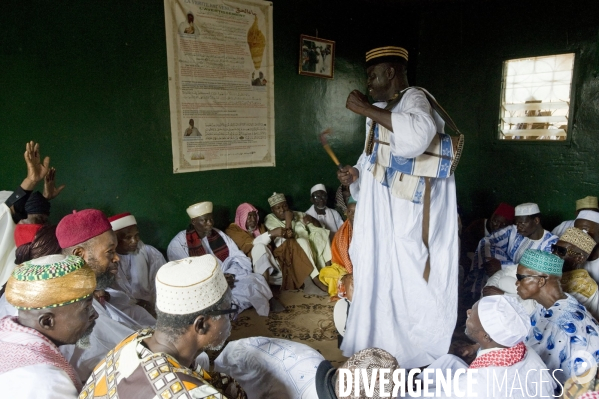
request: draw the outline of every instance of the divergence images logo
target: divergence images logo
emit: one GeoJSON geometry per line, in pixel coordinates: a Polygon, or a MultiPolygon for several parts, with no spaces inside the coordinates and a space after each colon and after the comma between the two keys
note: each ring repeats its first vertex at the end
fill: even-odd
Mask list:
{"type": "Polygon", "coordinates": [[[595,377],[597,370],[597,363],[594,357],[591,353],[582,350],[574,351],[572,358],[574,359],[572,362],[570,376],[576,383],[581,385],[585,384],[589,382],[595,377]]]}

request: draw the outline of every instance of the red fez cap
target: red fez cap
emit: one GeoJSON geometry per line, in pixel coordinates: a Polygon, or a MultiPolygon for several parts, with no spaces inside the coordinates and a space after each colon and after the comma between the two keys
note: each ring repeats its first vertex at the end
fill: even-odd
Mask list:
{"type": "Polygon", "coordinates": [[[14,238],[16,246],[18,247],[25,244],[31,243],[35,237],[36,233],[41,229],[43,225],[39,224],[17,224],[14,231],[14,238]]]}
{"type": "Polygon", "coordinates": [[[501,202],[496,210],[495,209],[494,215],[502,216],[507,219],[508,223],[513,223],[515,216],[515,208],[508,204],[501,202]]]}
{"type": "Polygon", "coordinates": [[[112,226],[106,217],[101,211],[93,209],[88,209],[78,212],[73,210],[73,213],[66,216],[59,222],[56,230],[56,234],[60,247],[64,249],[84,242],[107,231],[112,230],[112,226]]]}

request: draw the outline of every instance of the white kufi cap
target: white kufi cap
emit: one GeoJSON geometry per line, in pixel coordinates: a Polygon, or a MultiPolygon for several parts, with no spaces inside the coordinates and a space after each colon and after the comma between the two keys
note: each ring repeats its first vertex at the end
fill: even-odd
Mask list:
{"type": "Polygon", "coordinates": [[[326,193],[326,187],[322,184],[318,184],[314,186],[313,186],[310,191],[310,194],[312,194],[316,191],[325,191],[326,193]]]}
{"type": "Polygon", "coordinates": [[[478,313],[481,324],[484,329],[495,342],[506,347],[512,347],[523,341],[528,334],[530,326],[530,317],[517,299],[509,296],[501,295],[494,295],[482,298],[478,303],[478,313]]]}
{"type": "Polygon", "coordinates": [[[202,216],[206,214],[212,213],[213,207],[213,206],[212,202],[203,202],[197,203],[192,205],[187,208],[187,212],[189,216],[191,219],[202,216]]]}
{"type": "Polygon", "coordinates": [[[191,314],[207,308],[217,303],[223,296],[227,290],[228,284],[214,255],[208,254],[197,257],[191,257],[167,263],[159,269],[156,275],[156,308],[162,312],[169,314],[191,314]]]}
{"type": "Polygon", "coordinates": [[[540,209],[536,203],[524,203],[515,207],[515,216],[526,216],[538,214],[540,213],[540,209]]]}
{"type": "Polygon", "coordinates": [[[599,212],[588,210],[584,210],[579,213],[576,219],[583,219],[591,221],[599,224],[599,212]]]}

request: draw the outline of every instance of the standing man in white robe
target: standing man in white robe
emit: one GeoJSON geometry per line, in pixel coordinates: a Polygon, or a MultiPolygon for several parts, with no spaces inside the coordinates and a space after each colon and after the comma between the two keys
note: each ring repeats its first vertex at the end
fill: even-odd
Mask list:
{"type": "Polygon", "coordinates": [[[319,221],[321,225],[329,231],[329,237],[331,241],[338,230],[344,222],[339,213],[335,210],[327,207],[327,203],[328,197],[325,186],[322,184],[317,184],[311,188],[310,194],[311,198],[310,199],[313,205],[305,213],[319,221]]]}
{"type": "Polygon", "coordinates": [[[146,244],[141,241],[135,217],[129,213],[122,213],[108,218],[117,236],[118,243],[116,250],[119,256],[118,271],[115,283],[115,288],[119,289],[127,294],[132,298],[136,299],[138,304],[153,313],[156,293],[155,288],[155,278],[159,268],[167,263],[162,253],[152,246],[146,244]]]}
{"type": "MultiPolygon", "coordinates": [[[[396,197],[390,187],[377,180],[371,171],[371,157],[364,152],[354,167],[346,166],[337,174],[342,184],[349,185],[352,196],[357,202],[350,256],[354,267],[354,298],[349,313],[346,332],[341,348],[346,357],[366,348],[375,347],[384,349],[396,357],[402,367],[411,368],[427,365],[447,352],[455,325],[457,312],[458,263],[459,252],[455,182],[453,175],[446,179],[431,179],[430,214],[428,241],[428,251],[423,240],[424,205],[396,197]],[[430,255],[430,273],[425,280],[425,271],[430,255]]],[[[366,55],[369,94],[378,102],[370,106],[366,96],[356,90],[349,94],[346,107],[355,113],[365,116],[367,134],[373,121],[390,131],[389,145],[393,157],[412,158],[423,154],[437,133],[443,131],[443,121],[432,109],[423,91],[409,88],[406,75],[407,51],[399,47],[383,47],[369,51],[366,55]]]]}
{"type": "Polygon", "coordinates": [[[268,316],[270,308],[269,301],[273,295],[264,277],[260,274],[254,273],[251,260],[240,250],[232,239],[218,229],[214,228],[214,222],[212,214],[213,206],[212,202],[199,202],[187,208],[187,212],[191,220],[188,228],[178,233],[171,241],[167,249],[167,256],[170,262],[192,256],[199,256],[212,253],[217,259],[224,274],[233,277],[228,279],[234,301],[239,307],[240,312],[253,306],[258,314],[262,316],[268,316]]]}

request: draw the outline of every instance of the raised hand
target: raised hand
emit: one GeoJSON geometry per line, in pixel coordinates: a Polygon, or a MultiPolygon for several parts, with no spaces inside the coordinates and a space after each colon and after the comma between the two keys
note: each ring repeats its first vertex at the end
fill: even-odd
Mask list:
{"type": "Polygon", "coordinates": [[[346,165],[341,169],[337,171],[337,176],[340,182],[344,185],[348,186],[359,178],[359,170],[349,165],[346,165]]]}
{"type": "Polygon", "coordinates": [[[50,157],[45,157],[43,163],[40,160],[39,142],[38,144],[33,141],[31,141],[26,144],[26,150],[24,154],[24,158],[27,165],[27,176],[22,185],[22,188],[26,190],[32,190],[38,182],[45,178],[49,171],[50,157]]]}
{"type": "Polygon", "coordinates": [[[43,196],[48,200],[52,199],[59,195],[61,191],[65,188],[64,184],[57,188],[55,186],[55,178],[56,170],[52,167],[49,171],[45,177],[44,182],[44,189],[43,196]]]}
{"type": "Polygon", "coordinates": [[[365,116],[365,111],[372,107],[368,101],[368,98],[358,90],[353,90],[349,95],[346,101],[346,108],[353,112],[365,116]]]}

